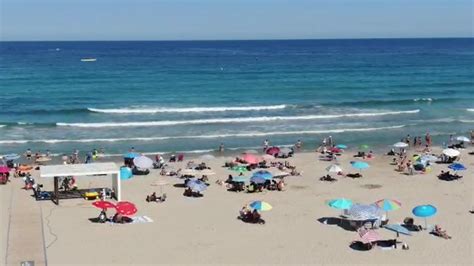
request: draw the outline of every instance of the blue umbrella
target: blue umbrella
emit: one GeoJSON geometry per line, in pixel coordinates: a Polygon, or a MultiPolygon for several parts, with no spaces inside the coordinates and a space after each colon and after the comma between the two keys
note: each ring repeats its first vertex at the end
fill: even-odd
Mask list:
{"type": "Polygon", "coordinates": [[[124,158],[129,159],[134,159],[134,158],[139,156],[139,154],[133,152],[129,152],[129,153],[124,154],[124,158]]]}
{"type": "Polygon", "coordinates": [[[347,149],[348,147],[348,146],[344,144],[343,144],[336,145],[336,148],[343,149],[347,149]]]}
{"type": "Polygon", "coordinates": [[[207,189],[207,186],[203,181],[195,179],[192,179],[187,182],[186,186],[192,190],[195,191],[201,192],[207,189]]]}
{"type": "Polygon", "coordinates": [[[267,179],[264,178],[259,176],[253,176],[250,178],[250,182],[256,183],[257,184],[261,184],[265,183],[267,179]]]}
{"type": "Polygon", "coordinates": [[[273,176],[270,172],[263,170],[259,170],[261,171],[254,172],[252,176],[253,177],[260,177],[265,179],[266,180],[270,180],[274,177],[273,176]]]}
{"type": "Polygon", "coordinates": [[[412,212],[415,216],[425,218],[425,230],[427,227],[427,217],[430,217],[436,214],[437,212],[437,210],[435,206],[431,205],[418,205],[420,206],[416,206],[412,211],[412,212]]]}
{"type": "Polygon", "coordinates": [[[449,164],[448,168],[453,170],[456,171],[460,171],[468,169],[462,164],[458,163],[454,163],[450,165],[449,164]]]}
{"type": "Polygon", "coordinates": [[[356,162],[352,162],[351,164],[353,168],[360,170],[366,169],[370,167],[368,163],[360,161],[354,161],[356,162]]]}
{"type": "Polygon", "coordinates": [[[336,209],[350,209],[353,204],[353,202],[351,200],[343,198],[339,198],[337,199],[331,200],[327,202],[328,206],[329,206],[336,209]]]}
{"type": "Polygon", "coordinates": [[[399,224],[387,224],[382,227],[388,230],[396,232],[401,234],[408,235],[412,236],[411,235],[410,231],[406,228],[402,226],[399,224]]]}

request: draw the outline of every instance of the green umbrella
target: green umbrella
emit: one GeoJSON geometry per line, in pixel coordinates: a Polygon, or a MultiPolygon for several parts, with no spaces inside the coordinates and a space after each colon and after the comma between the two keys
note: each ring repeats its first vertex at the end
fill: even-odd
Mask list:
{"type": "Polygon", "coordinates": [[[246,166],[235,166],[230,169],[237,172],[247,172],[248,170],[246,166]]]}

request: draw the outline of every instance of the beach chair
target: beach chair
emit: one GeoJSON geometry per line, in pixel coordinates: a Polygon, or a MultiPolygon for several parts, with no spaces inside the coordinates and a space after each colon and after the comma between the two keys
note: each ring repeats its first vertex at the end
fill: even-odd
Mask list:
{"type": "Polygon", "coordinates": [[[176,161],[180,162],[184,161],[184,154],[179,154],[178,156],[178,160],[176,161]]]}

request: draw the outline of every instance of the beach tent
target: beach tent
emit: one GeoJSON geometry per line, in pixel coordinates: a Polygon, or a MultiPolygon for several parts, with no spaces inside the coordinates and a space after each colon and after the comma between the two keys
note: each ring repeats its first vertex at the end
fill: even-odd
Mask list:
{"type": "Polygon", "coordinates": [[[74,177],[89,176],[93,176],[104,175],[111,176],[112,182],[112,187],[115,193],[115,197],[117,201],[121,201],[121,191],[120,168],[114,163],[109,162],[107,163],[100,163],[80,164],[54,165],[42,166],[40,169],[40,176],[43,178],[54,178],[54,191],[52,197],[53,203],[59,204],[59,177],[74,176],[74,177]]]}

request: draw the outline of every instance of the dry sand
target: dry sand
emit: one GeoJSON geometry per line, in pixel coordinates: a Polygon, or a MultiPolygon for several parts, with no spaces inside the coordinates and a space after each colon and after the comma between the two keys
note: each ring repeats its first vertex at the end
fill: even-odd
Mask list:
{"type": "MultiPolygon", "coordinates": [[[[399,264],[403,265],[414,264],[473,265],[473,215],[468,212],[473,206],[473,177],[474,157],[463,151],[462,162],[468,167],[468,171],[463,172],[464,178],[458,181],[447,182],[438,180],[435,176],[442,170],[448,169],[446,165],[434,165],[431,174],[407,176],[394,171],[394,166],[390,165],[391,157],[379,155],[370,161],[371,167],[363,172],[364,177],[360,179],[340,178],[338,182],[328,183],[319,181],[319,177],[326,173],[325,168],[331,163],[318,161],[316,153],[300,153],[288,160],[304,173],[301,177],[286,177],[287,186],[284,192],[270,191],[254,194],[229,192],[214,182],[218,179],[224,180],[231,171],[222,167],[224,159],[218,158],[209,164],[217,174],[210,177],[210,186],[202,198],[189,198],[182,196],[183,188],[172,186],[183,182],[179,179],[159,176],[157,169],[147,176],[138,176],[122,182],[122,198],[136,203],[139,215],[146,215],[153,219],[154,223],[142,224],[112,225],[91,223],[88,219],[98,216],[99,210],[93,207],[90,201],[80,200],[62,200],[59,207],[48,201],[36,202],[24,191],[22,200],[41,206],[44,229],[44,244],[49,265],[101,265],[204,264],[399,264]],[[403,205],[401,209],[388,213],[391,223],[401,222],[405,217],[410,216],[413,207],[420,204],[434,204],[438,209],[438,214],[428,220],[430,225],[439,224],[454,238],[447,240],[430,235],[425,231],[409,236],[401,236],[400,240],[409,244],[410,249],[355,251],[348,246],[356,237],[356,233],[335,225],[323,224],[317,220],[324,217],[337,217],[341,212],[328,207],[324,202],[337,197],[345,197],[360,203],[370,203],[383,198],[399,199],[403,205]],[[265,200],[274,206],[271,211],[263,213],[266,225],[245,224],[236,218],[241,207],[252,200],[265,200]],[[159,192],[159,187],[150,185],[162,179],[169,181],[170,185],[163,188],[169,197],[165,203],[145,203],[145,196],[154,191],[159,192]]],[[[110,184],[110,178],[86,177],[78,181],[80,188],[94,187],[110,184]]],[[[2,195],[2,214],[7,210],[9,196],[7,186],[2,186],[0,191],[2,195]]],[[[344,170],[349,171],[353,153],[348,152],[339,159],[344,170]]],[[[380,234],[387,239],[393,239],[395,233],[379,228],[380,234]]],[[[52,180],[37,180],[46,187],[51,187],[52,180]]],[[[7,185],[19,187],[21,183],[18,179],[7,185]]],[[[5,233],[5,217],[2,215],[2,233],[5,233]]],[[[416,219],[416,223],[423,223],[422,219],[416,219]]]]}

